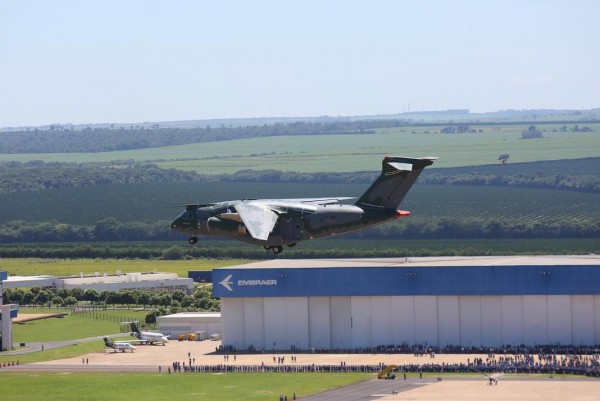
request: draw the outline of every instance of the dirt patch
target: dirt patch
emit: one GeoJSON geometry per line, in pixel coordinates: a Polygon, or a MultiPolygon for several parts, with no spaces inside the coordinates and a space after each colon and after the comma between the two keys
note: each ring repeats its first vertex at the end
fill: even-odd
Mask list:
{"type": "Polygon", "coordinates": [[[12,319],[12,322],[18,324],[22,324],[31,321],[40,320],[50,318],[61,318],[67,315],[67,313],[53,313],[49,314],[22,314],[12,319]]]}

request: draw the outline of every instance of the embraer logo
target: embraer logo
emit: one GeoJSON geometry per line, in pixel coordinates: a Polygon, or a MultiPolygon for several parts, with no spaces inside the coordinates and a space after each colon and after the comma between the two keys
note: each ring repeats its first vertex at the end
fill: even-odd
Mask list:
{"type": "Polygon", "coordinates": [[[238,280],[238,286],[266,286],[277,285],[277,280],[238,280]]]}
{"type": "Polygon", "coordinates": [[[232,275],[230,275],[225,278],[225,279],[218,283],[227,289],[229,291],[233,291],[231,287],[230,288],[230,284],[233,284],[233,282],[229,281],[232,277],[232,275]]]}
{"type": "MultiPolygon", "coordinates": [[[[256,280],[250,279],[252,280],[238,280],[237,283],[238,286],[272,286],[277,285],[277,280],[273,279],[267,280],[256,280]]],[[[233,284],[233,281],[229,281],[232,279],[233,275],[228,275],[226,278],[219,282],[219,284],[229,291],[232,292],[231,284],[233,284]]]]}

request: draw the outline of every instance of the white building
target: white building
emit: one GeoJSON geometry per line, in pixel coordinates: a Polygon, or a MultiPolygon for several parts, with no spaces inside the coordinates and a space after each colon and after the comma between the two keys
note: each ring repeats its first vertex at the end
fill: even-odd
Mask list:
{"type": "Polygon", "coordinates": [[[157,317],[157,321],[160,325],[160,329],[163,334],[170,334],[173,336],[177,336],[181,334],[189,334],[203,331],[208,336],[221,333],[221,313],[217,312],[184,312],[175,314],[157,317]]]}
{"type": "Polygon", "coordinates": [[[349,349],[375,347],[380,345],[425,344],[443,347],[447,345],[482,346],[553,344],[591,345],[600,343],[600,257],[465,257],[390,259],[306,260],[274,260],[218,269],[213,272],[214,293],[221,301],[223,343],[241,350],[251,347],[270,350],[307,349],[349,349]]]}
{"type": "Polygon", "coordinates": [[[94,289],[100,292],[105,291],[133,290],[135,289],[156,292],[172,292],[180,290],[187,294],[193,293],[193,280],[190,278],[179,278],[176,273],[127,273],[118,275],[103,275],[74,278],[56,278],[55,285],[57,289],[68,289],[79,288],[83,290],[94,289]]]}
{"type": "Polygon", "coordinates": [[[3,282],[4,288],[30,288],[34,287],[49,288],[54,288],[56,278],[53,276],[8,276],[3,282]]]}
{"type": "Polygon", "coordinates": [[[169,292],[180,290],[188,294],[192,293],[194,288],[193,279],[189,278],[179,278],[176,273],[124,273],[126,274],[108,275],[101,275],[85,276],[65,278],[60,278],[52,276],[10,276],[3,283],[5,288],[24,288],[39,287],[61,289],[70,289],[79,288],[83,290],[94,289],[99,292],[103,291],[136,290],[134,289],[156,292],[160,292],[164,291],[169,292]]]}

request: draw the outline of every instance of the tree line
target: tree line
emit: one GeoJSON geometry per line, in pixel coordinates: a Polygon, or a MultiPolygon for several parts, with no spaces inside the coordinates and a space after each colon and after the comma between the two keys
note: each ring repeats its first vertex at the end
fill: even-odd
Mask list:
{"type": "MultiPolygon", "coordinates": [[[[328,184],[371,183],[377,176],[379,172],[352,172],[338,173],[326,172],[308,173],[288,172],[276,170],[242,170],[234,174],[206,175],[173,169],[163,169],[153,164],[129,162],[121,164],[93,163],[47,163],[40,161],[24,162],[8,162],[0,163],[0,193],[8,193],[37,190],[68,188],[101,185],[172,182],[205,182],[211,180],[230,182],[283,183],[324,183],[328,184]]],[[[451,168],[447,173],[426,170],[419,179],[420,184],[449,185],[501,186],[565,190],[594,193],[600,193],[600,174],[573,174],[537,171],[526,171],[514,173],[503,171],[485,171],[474,166],[469,172],[453,172],[451,168]]]]}
{"type": "Polygon", "coordinates": [[[62,153],[85,152],[109,152],[208,142],[261,137],[301,135],[369,134],[374,133],[376,128],[389,128],[406,126],[410,121],[400,119],[374,120],[342,120],[330,122],[298,122],[230,127],[223,126],[215,127],[210,126],[191,128],[160,128],[156,126],[138,129],[121,127],[117,129],[104,128],[70,129],[63,130],[6,132],[0,134],[0,147],[3,153],[17,154],[22,153],[62,153]]]}
{"type": "Polygon", "coordinates": [[[175,169],[163,169],[153,164],[129,162],[113,163],[67,163],[35,161],[24,162],[11,161],[0,163],[0,193],[9,193],[27,191],[82,187],[100,185],[169,182],[186,182],[203,181],[207,178],[194,172],[187,172],[175,169]]]}
{"type": "MultiPolygon", "coordinates": [[[[438,219],[411,219],[400,224],[388,224],[375,227],[344,236],[349,238],[370,239],[467,239],[528,238],[589,238],[600,237],[600,222],[577,218],[554,220],[541,220],[521,219],[505,220],[493,218],[453,217],[446,217],[438,219]]],[[[185,241],[184,237],[171,231],[167,220],[149,223],[141,222],[122,222],[114,218],[108,218],[100,221],[93,226],[51,222],[11,222],[0,227],[0,243],[33,243],[78,242],[145,241],[167,241],[180,240],[185,241]]],[[[166,256],[161,253],[144,251],[136,251],[131,257],[153,258],[166,256]]],[[[83,258],[89,250],[84,247],[61,251],[73,255],[80,253],[83,258]]],[[[7,247],[1,247],[0,256],[11,257],[7,247]]],[[[19,253],[18,249],[12,248],[14,253],[19,253]]]]}
{"type": "MultiPolygon", "coordinates": [[[[150,307],[157,310],[161,308],[171,313],[203,311],[220,311],[220,301],[212,297],[211,289],[204,287],[198,287],[190,296],[179,290],[171,292],[160,292],[156,293],[138,290],[100,291],[93,289],[84,290],[79,288],[69,289],[52,289],[37,287],[27,289],[21,288],[4,288],[3,295],[3,304],[15,303],[22,306],[55,307],[73,307],[83,303],[101,308],[116,307],[150,307]]],[[[145,322],[154,324],[155,320],[145,322]]],[[[153,314],[155,319],[159,314],[153,314]]]]}

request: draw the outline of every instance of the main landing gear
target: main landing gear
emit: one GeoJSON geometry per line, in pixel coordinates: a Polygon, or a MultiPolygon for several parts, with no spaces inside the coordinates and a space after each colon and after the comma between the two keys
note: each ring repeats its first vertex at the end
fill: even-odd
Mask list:
{"type": "MultiPolygon", "coordinates": [[[[271,246],[265,245],[262,247],[266,250],[270,250],[275,254],[279,254],[282,252],[283,248],[282,246],[271,246]]],[[[287,243],[289,244],[285,244],[290,248],[295,246],[297,244],[295,243],[287,243]]]]}
{"type": "Polygon", "coordinates": [[[197,243],[198,242],[198,238],[195,236],[193,236],[188,239],[189,244],[193,245],[197,243]]]}
{"type": "Polygon", "coordinates": [[[266,246],[266,245],[262,247],[266,250],[270,250],[275,254],[279,254],[282,252],[283,248],[282,246],[266,246]]]}

